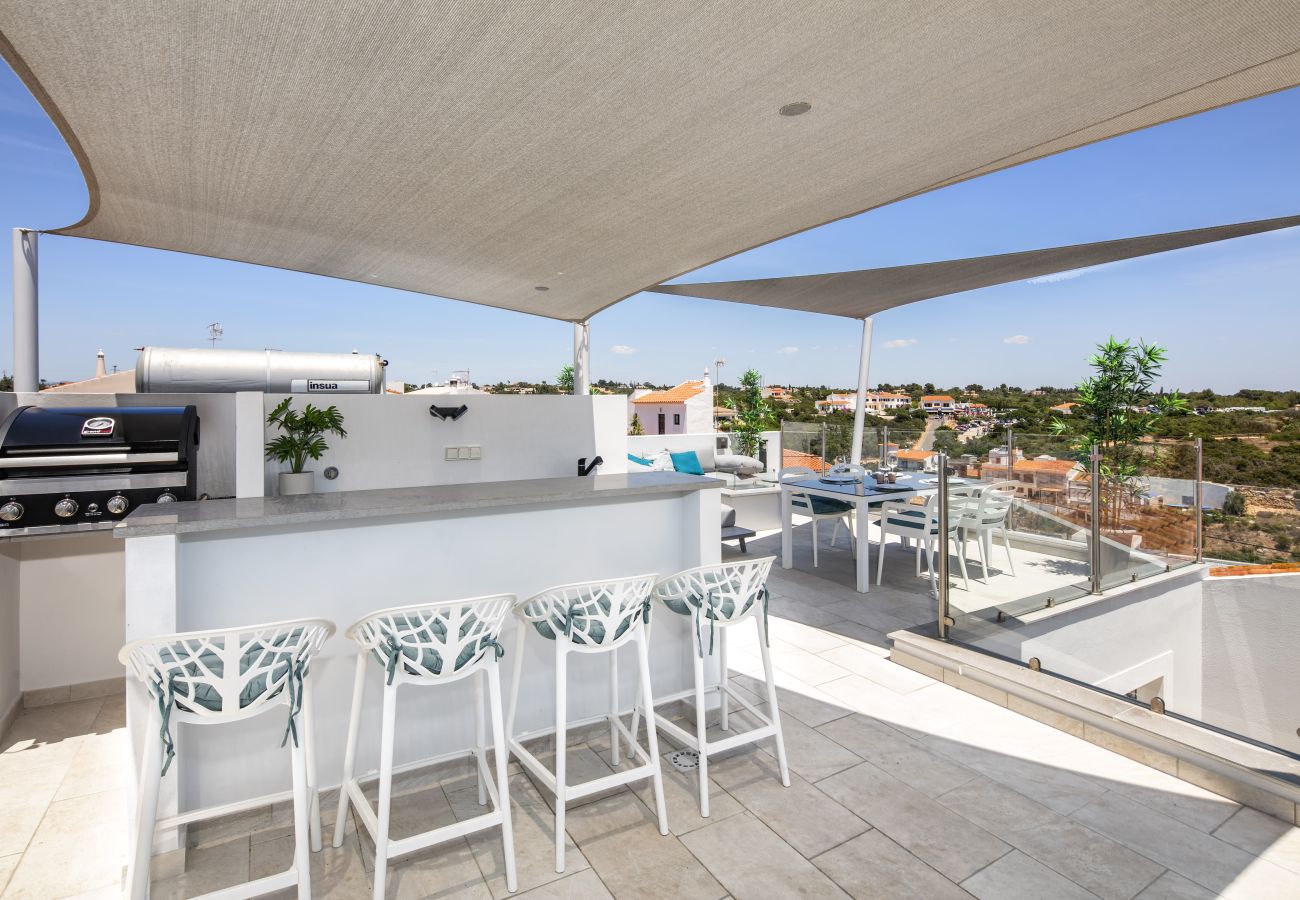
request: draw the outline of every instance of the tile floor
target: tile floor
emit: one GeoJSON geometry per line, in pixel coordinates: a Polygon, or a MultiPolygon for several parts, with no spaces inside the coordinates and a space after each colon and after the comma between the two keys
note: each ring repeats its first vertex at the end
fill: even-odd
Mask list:
{"type": "MultiPolygon", "coordinates": [[[[620,789],[571,810],[568,821],[569,857],[564,876],[553,872],[552,819],[548,801],[518,769],[511,780],[521,898],[706,898],[867,897],[1099,898],[1300,897],[1300,831],[1209,792],[887,661],[884,632],[918,622],[924,604],[884,590],[867,598],[806,571],[776,569],[772,579],[772,645],[792,774],[790,789],[780,787],[770,746],[742,748],[712,761],[712,818],[697,816],[694,778],[665,766],[671,835],[658,835],[648,786],[620,789]]],[[[0,744],[0,896],[5,898],[117,897],[126,847],[123,805],[126,745],[120,696],[59,704],[24,711],[0,744]]],[[[153,884],[153,898],[185,897],[286,868],[292,853],[288,807],[278,806],[191,828],[186,873],[153,884]]],[[[389,897],[504,897],[500,841],[490,832],[415,855],[390,868],[389,897]]],[[[475,814],[477,793],[468,767],[457,764],[401,777],[393,828],[397,836],[475,814]]],[[[344,845],[313,857],[315,896],[369,898],[373,848],[350,821],[344,845]]],[[[761,706],[756,630],[733,628],[730,661],[736,684],[761,706]]],[[[608,731],[602,727],[573,734],[569,760],[576,779],[607,772],[608,731]]],[[[331,792],[322,803],[327,833],[334,816],[331,792]]]]}

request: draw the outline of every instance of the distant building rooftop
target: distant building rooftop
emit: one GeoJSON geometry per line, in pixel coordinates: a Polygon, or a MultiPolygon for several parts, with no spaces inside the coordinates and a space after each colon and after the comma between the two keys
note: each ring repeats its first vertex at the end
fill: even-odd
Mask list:
{"type": "Polygon", "coordinates": [[[651,404],[682,403],[702,393],[705,387],[705,382],[700,380],[687,381],[667,390],[651,392],[633,400],[635,404],[651,404]]]}

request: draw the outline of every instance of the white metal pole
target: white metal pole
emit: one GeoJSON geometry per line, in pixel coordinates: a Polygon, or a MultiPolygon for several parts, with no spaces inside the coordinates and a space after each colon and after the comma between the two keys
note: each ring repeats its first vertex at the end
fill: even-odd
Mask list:
{"type": "Polygon", "coordinates": [[[860,351],[860,357],[857,387],[857,401],[855,407],[850,463],[860,465],[862,461],[862,451],[866,397],[867,391],[873,324],[872,317],[863,318],[863,330],[860,351]]]}
{"type": "Polygon", "coordinates": [[[36,392],[39,386],[37,232],[21,228],[13,228],[13,338],[14,388],[15,392],[36,392]]]}
{"type": "Polygon", "coordinates": [[[587,322],[574,323],[573,392],[576,396],[590,394],[589,330],[589,326],[587,322]]]}

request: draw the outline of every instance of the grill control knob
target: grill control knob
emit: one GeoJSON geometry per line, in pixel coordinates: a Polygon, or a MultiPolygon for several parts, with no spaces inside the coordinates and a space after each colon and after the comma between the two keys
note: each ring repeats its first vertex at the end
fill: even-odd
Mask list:
{"type": "Polygon", "coordinates": [[[24,509],[22,505],[15,501],[10,501],[0,506],[0,521],[9,522],[16,521],[21,518],[24,513],[24,509]]]}
{"type": "Polygon", "coordinates": [[[79,508],[77,502],[71,498],[64,498],[56,503],[54,509],[55,514],[62,518],[69,518],[75,515],[79,508]]]}
{"type": "Polygon", "coordinates": [[[176,502],[177,500],[176,496],[171,492],[167,491],[158,496],[155,502],[159,504],[170,503],[176,502]]]}
{"type": "Polygon", "coordinates": [[[128,509],[129,503],[127,499],[119,494],[111,497],[105,502],[105,508],[110,514],[119,515],[123,513],[128,509]]]}

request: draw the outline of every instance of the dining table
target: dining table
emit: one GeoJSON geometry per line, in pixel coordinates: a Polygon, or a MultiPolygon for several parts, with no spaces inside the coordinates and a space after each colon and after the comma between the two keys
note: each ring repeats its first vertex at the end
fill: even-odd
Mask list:
{"type": "MultiPolygon", "coordinates": [[[[870,574],[868,524],[871,509],[887,502],[906,501],[916,497],[933,495],[938,489],[937,476],[923,472],[897,473],[895,484],[876,483],[869,475],[865,481],[845,482],[814,474],[805,478],[786,480],[781,483],[782,567],[788,569],[793,568],[793,509],[790,498],[795,494],[806,494],[846,502],[854,507],[854,531],[857,547],[855,587],[859,593],[868,593],[870,589],[870,574]]],[[[957,484],[951,478],[949,484],[957,484]]]]}

